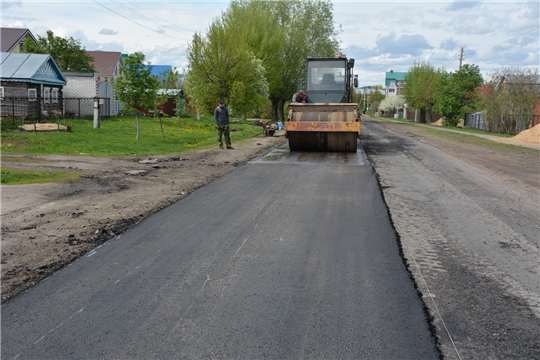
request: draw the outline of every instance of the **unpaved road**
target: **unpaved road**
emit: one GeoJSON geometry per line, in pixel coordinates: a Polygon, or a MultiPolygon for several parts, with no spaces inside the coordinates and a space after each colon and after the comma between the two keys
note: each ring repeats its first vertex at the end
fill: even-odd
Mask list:
{"type": "Polygon", "coordinates": [[[362,141],[369,160],[377,173],[392,220],[400,239],[405,258],[434,320],[445,359],[540,359],[540,209],[540,151],[518,147],[502,147],[497,144],[480,144],[473,139],[464,137],[452,138],[451,132],[442,137],[433,136],[423,127],[366,120],[363,126],[362,141]]]}

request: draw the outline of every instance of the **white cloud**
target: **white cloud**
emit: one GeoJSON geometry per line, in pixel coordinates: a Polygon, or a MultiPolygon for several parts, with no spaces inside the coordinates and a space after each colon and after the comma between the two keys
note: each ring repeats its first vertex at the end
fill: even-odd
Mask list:
{"type": "MultiPolygon", "coordinates": [[[[525,2],[517,0],[493,1],[416,1],[334,0],[334,22],[343,26],[343,32],[339,35],[342,52],[356,59],[355,73],[359,74],[362,86],[384,83],[384,73],[392,69],[396,71],[407,71],[416,59],[433,62],[434,67],[458,68],[460,50],[464,47],[464,62],[479,65],[482,72],[507,65],[538,65],[539,43],[539,2],[525,2]]],[[[36,35],[44,36],[47,30],[52,30],[57,35],[77,38],[87,50],[119,51],[125,53],[142,51],[153,64],[170,65],[182,69],[186,67],[186,49],[195,32],[205,33],[212,21],[229,5],[229,1],[168,0],[164,2],[146,0],[123,2],[105,0],[101,1],[27,0],[2,2],[2,26],[27,27],[36,35]]]]}
{"type": "Polygon", "coordinates": [[[516,11],[512,12],[508,15],[508,21],[506,26],[506,30],[510,32],[521,31],[527,29],[534,28],[538,29],[539,25],[540,11],[540,4],[537,2],[533,3],[530,3],[525,7],[516,11]]]}

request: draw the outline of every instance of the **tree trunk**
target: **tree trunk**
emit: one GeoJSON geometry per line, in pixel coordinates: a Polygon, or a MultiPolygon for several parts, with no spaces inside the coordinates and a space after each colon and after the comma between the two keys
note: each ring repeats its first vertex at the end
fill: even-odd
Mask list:
{"type": "Polygon", "coordinates": [[[425,121],[426,123],[430,124],[432,120],[432,115],[430,110],[426,109],[425,114],[426,112],[425,121]]]}
{"type": "Polygon", "coordinates": [[[274,99],[272,99],[272,121],[278,121],[278,101],[274,99]]]}
{"type": "Polygon", "coordinates": [[[139,140],[140,136],[140,124],[138,116],[138,114],[136,114],[136,119],[137,129],[136,140],[139,140]]]}
{"type": "Polygon", "coordinates": [[[282,99],[281,98],[278,102],[278,108],[279,118],[282,123],[284,123],[285,120],[284,115],[284,105],[285,101],[282,99]]]}
{"type": "Polygon", "coordinates": [[[426,122],[426,118],[425,118],[426,113],[425,109],[419,109],[419,123],[424,123],[426,122]]]}

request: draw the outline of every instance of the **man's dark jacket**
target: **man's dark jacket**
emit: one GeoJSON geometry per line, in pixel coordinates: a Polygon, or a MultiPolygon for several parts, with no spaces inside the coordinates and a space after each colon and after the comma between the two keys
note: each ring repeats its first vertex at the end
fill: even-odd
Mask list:
{"type": "Polygon", "coordinates": [[[214,113],[214,118],[216,125],[225,125],[229,124],[229,115],[228,110],[225,106],[223,107],[218,106],[215,110],[214,113]]]}

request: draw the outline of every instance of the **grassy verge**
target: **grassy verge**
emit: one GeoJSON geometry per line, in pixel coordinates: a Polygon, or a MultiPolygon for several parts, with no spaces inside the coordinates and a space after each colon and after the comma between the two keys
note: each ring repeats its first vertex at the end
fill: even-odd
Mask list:
{"type": "MultiPolygon", "coordinates": [[[[62,120],[61,125],[71,125],[71,132],[19,132],[16,125],[2,124],[1,141],[1,154],[49,154],[74,155],[112,156],[116,157],[131,156],[146,156],[164,154],[171,154],[217,145],[217,133],[214,122],[213,117],[207,116],[197,120],[191,117],[179,118],[163,118],[164,137],[162,138],[158,118],[140,117],[141,131],[140,139],[136,141],[136,120],[134,116],[120,116],[107,119],[101,121],[100,129],[93,129],[93,120],[62,120]]],[[[232,143],[251,137],[262,132],[262,127],[253,125],[249,122],[232,122],[230,126],[232,143]]]]}
{"type": "Polygon", "coordinates": [[[31,171],[19,170],[2,167],[1,172],[1,184],[6,185],[41,183],[63,181],[74,181],[79,179],[80,175],[79,173],[74,173],[63,171],[49,171],[43,170],[31,171]]]}

